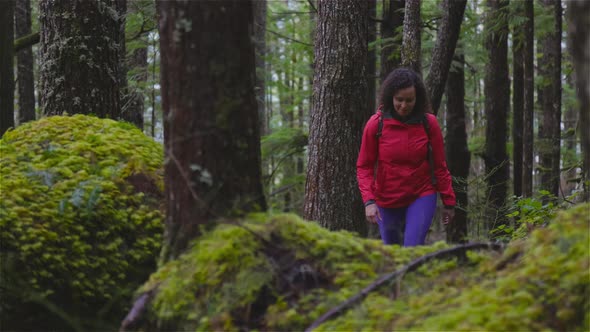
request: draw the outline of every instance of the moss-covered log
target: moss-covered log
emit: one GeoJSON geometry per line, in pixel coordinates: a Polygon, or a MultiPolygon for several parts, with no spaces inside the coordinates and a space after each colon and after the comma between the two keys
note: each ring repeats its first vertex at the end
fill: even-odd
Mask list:
{"type": "MultiPolygon", "coordinates": [[[[138,330],[221,330],[228,331],[249,330],[302,331],[319,317],[384,275],[405,266],[414,259],[448,248],[446,244],[411,248],[384,246],[378,241],[362,239],[345,232],[332,232],[292,215],[254,217],[237,225],[222,224],[193,243],[190,250],[176,260],[162,266],[139,291],[137,295],[153,292],[138,330]]],[[[342,316],[324,323],[316,329],[326,331],[397,330],[588,330],[590,326],[590,259],[588,250],[590,205],[583,205],[561,215],[548,227],[536,230],[525,240],[516,241],[508,245],[504,253],[488,252],[468,252],[464,259],[434,260],[405,275],[403,279],[372,293],[342,316]]]]}

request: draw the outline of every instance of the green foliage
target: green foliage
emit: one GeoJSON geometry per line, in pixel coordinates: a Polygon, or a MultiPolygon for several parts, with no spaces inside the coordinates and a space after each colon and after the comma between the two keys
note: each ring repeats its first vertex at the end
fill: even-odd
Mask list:
{"type": "MultiPolygon", "coordinates": [[[[303,221],[291,214],[271,217],[259,216],[236,224],[228,223],[222,224],[193,243],[192,248],[178,259],[162,266],[138,292],[155,291],[156,295],[149,306],[146,323],[140,329],[149,330],[155,326],[167,330],[261,330],[288,331],[303,330],[322,314],[357,293],[386,272],[397,270],[412,260],[447,247],[442,243],[424,247],[402,248],[395,246],[384,246],[378,241],[361,239],[347,232],[330,232],[313,223],[303,221]]],[[[526,240],[511,242],[503,254],[483,252],[469,252],[465,258],[433,261],[369,296],[342,316],[321,325],[319,331],[398,330],[588,330],[590,321],[590,259],[587,248],[589,239],[588,216],[590,205],[582,205],[560,215],[549,227],[537,230],[526,240]]]]}
{"type": "MultiPolygon", "coordinates": [[[[513,202],[508,212],[507,217],[514,218],[514,225],[502,225],[490,232],[493,234],[498,235],[502,238],[510,240],[522,238],[527,236],[531,229],[542,226],[546,226],[550,221],[554,219],[559,210],[563,210],[571,206],[570,202],[560,201],[556,197],[546,190],[541,190],[536,197],[512,197],[513,202]]],[[[575,200],[576,193],[572,197],[568,197],[568,201],[575,200]]]]}
{"type": "Polygon", "coordinates": [[[159,209],[163,190],[162,166],[163,154],[161,147],[130,124],[80,115],[69,117],[56,116],[25,124],[14,130],[6,132],[0,141],[0,188],[0,235],[3,275],[0,284],[3,327],[22,328],[30,324],[31,328],[52,328],[33,309],[31,302],[41,303],[42,309],[50,311],[48,306],[56,306],[75,319],[89,315],[96,318],[96,312],[102,309],[103,316],[120,318],[128,304],[130,291],[140,283],[155,266],[155,258],[161,245],[162,215],[159,209]]]}

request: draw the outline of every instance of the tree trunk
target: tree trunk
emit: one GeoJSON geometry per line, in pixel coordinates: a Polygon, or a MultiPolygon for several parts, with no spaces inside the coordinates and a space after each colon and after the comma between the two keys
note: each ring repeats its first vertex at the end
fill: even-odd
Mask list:
{"type": "Polygon", "coordinates": [[[541,86],[542,101],[541,105],[542,109],[542,119],[539,126],[539,145],[541,180],[541,189],[545,190],[558,198],[559,192],[560,167],[561,105],[561,27],[562,22],[561,17],[561,4],[560,0],[543,0],[541,3],[545,8],[554,13],[554,29],[544,34],[540,41],[542,49],[542,56],[539,60],[539,74],[546,83],[541,86]]]}
{"type": "Polygon", "coordinates": [[[568,27],[569,47],[571,51],[574,68],[576,85],[576,90],[579,101],[580,113],[579,130],[581,138],[581,142],[583,161],[582,178],[584,185],[585,200],[590,202],[590,133],[588,129],[590,126],[590,78],[588,74],[590,71],[590,2],[583,0],[572,0],[568,2],[568,14],[569,22],[568,27]]]}
{"type": "Polygon", "coordinates": [[[266,45],[266,41],[265,37],[266,29],[267,0],[255,0],[253,4],[254,34],[253,38],[255,50],[256,76],[256,84],[255,91],[258,108],[259,127],[261,136],[267,135],[267,129],[265,109],[265,67],[266,45]]]}
{"type": "Polygon", "coordinates": [[[356,181],[356,159],[359,150],[362,128],[367,118],[365,112],[359,111],[366,109],[369,98],[366,75],[368,24],[368,5],[367,1],[347,0],[336,1],[328,0],[319,0],[318,5],[318,21],[315,39],[315,68],[313,86],[313,103],[311,113],[309,141],[309,159],[305,194],[304,215],[305,219],[318,221],[321,225],[330,229],[345,229],[366,235],[366,222],[364,216],[364,209],[356,181]]]}
{"type": "Polygon", "coordinates": [[[402,66],[409,67],[421,75],[421,7],[421,0],[406,0],[403,30],[403,38],[401,52],[401,56],[402,66]]]}
{"type": "MultiPolygon", "coordinates": [[[[136,74],[133,76],[136,83],[136,86],[128,90],[126,110],[128,114],[132,115],[128,121],[134,124],[143,131],[144,127],[144,122],[145,102],[144,98],[143,87],[147,81],[148,75],[148,57],[147,38],[145,41],[146,46],[135,49],[127,60],[127,65],[129,69],[133,70],[136,74]]],[[[145,39],[145,36],[140,38],[145,39]]]]}
{"type": "Polygon", "coordinates": [[[431,67],[425,82],[427,90],[429,91],[431,104],[433,113],[436,115],[441,102],[447,80],[447,76],[449,71],[459,36],[467,1],[468,0],[442,0],[441,10],[443,14],[442,21],[438,30],[436,43],[433,51],[431,67]]]}
{"type": "Polygon", "coordinates": [[[452,67],[448,74],[446,94],[447,96],[447,106],[446,119],[447,129],[445,141],[446,155],[449,170],[453,178],[453,188],[456,194],[457,204],[455,219],[447,228],[447,242],[460,243],[465,242],[467,238],[467,218],[468,196],[468,180],[471,156],[467,143],[465,101],[464,55],[461,52],[455,55],[455,63],[458,65],[452,67]]]}
{"type": "Polygon", "coordinates": [[[14,38],[14,17],[15,1],[0,1],[0,30],[3,33],[0,33],[0,137],[5,133],[7,129],[14,127],[14,73],[13,62],[14,50],[13,46],[14,38]]]}
{"type": "MultiPolygon", "coordinates": [[[[524,30],[522,25],[514,26],[513,35],[513,44],[512,48],[513,54],[513,90],[512,101],[513,107],[512,130],[513,152],[513,194],[518,197],[522,196],[523,151],[523,127],[524,87],[523,44],[524,30]]],[[[517,3],[517,7],[515,15],[522,16],[523,10],[521,3],[517,3]]]]}
{"type": "Polygon", "coordinates": [[[381,25],[381,37],[382,41],[380,78],[382,82],[389,73],[399,66],[401,62],[400,49],[399,45],[400,45],[403,38],[403,33],[399,31],[404,26],[404,16],[405,0],[383,0],[383,21],[381,25]],[[384,5],[388,3],[387,7],[384,5]]]}
{"type": "MultiPolygon", "coordinates": [[[[369,98],[368,103],[366,107],[367,111],[367,114],[374,114],[376,107],[376,79],[377,75],[376,70],[376,47],[375,43],[377,35],[377,27],[375,21],[369,19],[368,38],[368,43],[375,45],[369,50],[367,58],[367,69],[368,91],[369,98]]],[[[369,4],[369,17],[376,17],[377,11],[377,0],[366,0],[369,4]]]]}
{"type": "MultiPolygon", "coordinates": [[[[563,195],[567,197],[570,196],[577,186],[578,176],[578,163],[579,165],[577,134],[578,130],[576,128],[578,124],[580,112],[570,104],[565,113],[563,121],[564,133],[562,140],[564,142],[563,161],[565,172],[562,179],[563,195]]],[[[567,75],[567,85],[575,87],[573,75],[567,75]]]]}
{"type": "Polygon", "coordinates": [[[161,50],[161,75],[166,163],[165,172],[167,214],[164,245],[161,257],[164,261],[177,257],[187,246],[189,242],[200,234],[200,226],[214,223],[216,219],[241,215],[248,212],[266,209],[260,178],[260,141],[257,102],[254,94],[255,82],[255,69],[254,48],[249,30],[253,23],[252,2],[239,0],[223,1],[164,1],[157,1],[161,50]]]}
{"type": "MultiPolygon", "coordinates": [[[[17,70],[18,92],[18,104],[19,124],[34,120],[36,119],[35,108],[33,61],[32,47],[30,46],[20,50],[17,54],[17,70]]],[[[31,5],[30,0],[20,0],[16,2],[15,17],[15,21],[16,39],[31,34],[31,5]]]]}
{"type": "Polygon", "coordinates": [[[522,185],[522,193],[524,197],[531,197],[533,190],[534,138],[534,19],[533,0],[524,0],[524,14],[527,19],[524,25],[524,41],[523,45],[524,49],[523,61],[524,67],[524,98],[523,121],[523,162],[522,185]]]}
{"type": "Polygon", "coordinates": [[[99,117],[118,119],[120,114],[120,48],[120,26],[116,0],[99,0],[95,1],[75,0],[40,0],[41,45],[40,50],[40,72],[42,95],[40,100],[45,115],[78,114],[93,114],[99,117]]]}
{"type": "Polygon", "coordinates": [[[486,47],[489,56],[484,80],[485,88],[485,112],[487,120],[486,132],[485,159],[490,213],[488,217],[489,227],[493,229],[507,222],[503,212],[507,193],[507,188],[509,164],[506,148],[507,136],[507,119],[510,95],[507,53],[507,44],[508,28],[507,15],[500,14],[507,9],[508,1],[502,0],[488,0],[486,18],[486,47]]]}

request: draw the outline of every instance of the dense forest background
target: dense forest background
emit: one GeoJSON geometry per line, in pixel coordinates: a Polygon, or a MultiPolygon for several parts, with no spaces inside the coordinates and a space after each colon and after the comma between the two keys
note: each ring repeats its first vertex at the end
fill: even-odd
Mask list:
{"type": "Polygon", "coordinates": [[[445,240],[458,243],[483,239],[509,240],[531,227],[544,225],[558,211],[590,199],[590,2],[579,0],[469,0],[216,1],[78,0],[0,0],[0,134],[8,135],[27,123],[55,115],[83,114],[128,122],[163,147],[164,193],[159,198],[165,215],[163,243],[159,264],[176,259],[210,224],[256,211],[292,212],[331,230],[347,230],[372,238],[378,233],[366,223],[355,175],[355,164],[364,123],[375,112],[381,80],[395,67],[408,66],[421,73],[430,95],[432,110],[444,131],[447,160],[458,199],[456,222],[444,230],[436,224],[428,241],[445,240]]]}
{"type": "MultiPolygon", "coordinates": [[[[293,211],[333,228],[344,228],[366,233],[352,169],[363,123],[374,111],[380,80],[395,67],[407,64],[422,73],[430,91],[433,109],[445,131],[447,158],[460,198],[457,239],[469,232],[470,237],[485,237],[497,226],[508,223],[504,216],[523,198],[556,204],[581,200],[586,169],[583,156],[588,111],[581,85],[588,75],[584,48],[588,27],[576,22],[578,2],[556,1],[362,1],[362,8],[342,8],[353,16],[323,19],[314,1],[254,1],[252,20],[248,23],[256,52],[256,96],[261,144],[261,183],[270,211],[293,211]],[[325,57],[338,57],[358,72],[339,72],[333,60],[325,57]],[[342,40],[342,29],[354,29],[360,29],[356,40],[342,40]],[[334,84],[323,86],[313,80],[326,76],[334,84]],[[332,173],[331,161],[340,163],[341,173],[332,173]],[[330,190],[330,197],[320,198],[316,192],[330,190]],[[353,131],[339,129],[345,121],[353,131]],[[318,177],[332,178],[320,185],[318,177]],[[317,146],[322,137],[331,142],[317,146]],[[351,202],[360,207],[350,211],[351,202]]],[[[10,68],[10,47],[3,47],[2,131],[46,115],[83,113],[130,121],[158,142],[164,142],[161,71],[161,40],[154,1],[98,1],[96,5],[64,1],[53,3],[22,1],[3,1],[3,40],[10,45],[14,19],[14,65],[10,68]],[[97,11],[101,14],[79,23],[75,16],[97,11]],[[89,36],[82,36],[85,26],[94,27],[89,36]]]]}

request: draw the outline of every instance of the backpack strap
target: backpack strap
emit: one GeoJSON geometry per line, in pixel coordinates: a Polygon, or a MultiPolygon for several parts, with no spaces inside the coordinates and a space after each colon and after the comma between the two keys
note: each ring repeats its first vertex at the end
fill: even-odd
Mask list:
{"type": "Polygon", "coordinates": [[[423,119],[423,125],[428,138],[427,149],[427,158],[429,163],[430,169],[431,179],[431,183],[435,188],[437,184],[437,180],[434,171],[434,166],[433,151],[430,139],[430,126],[426,114],[424,114],[423,119]]]}

